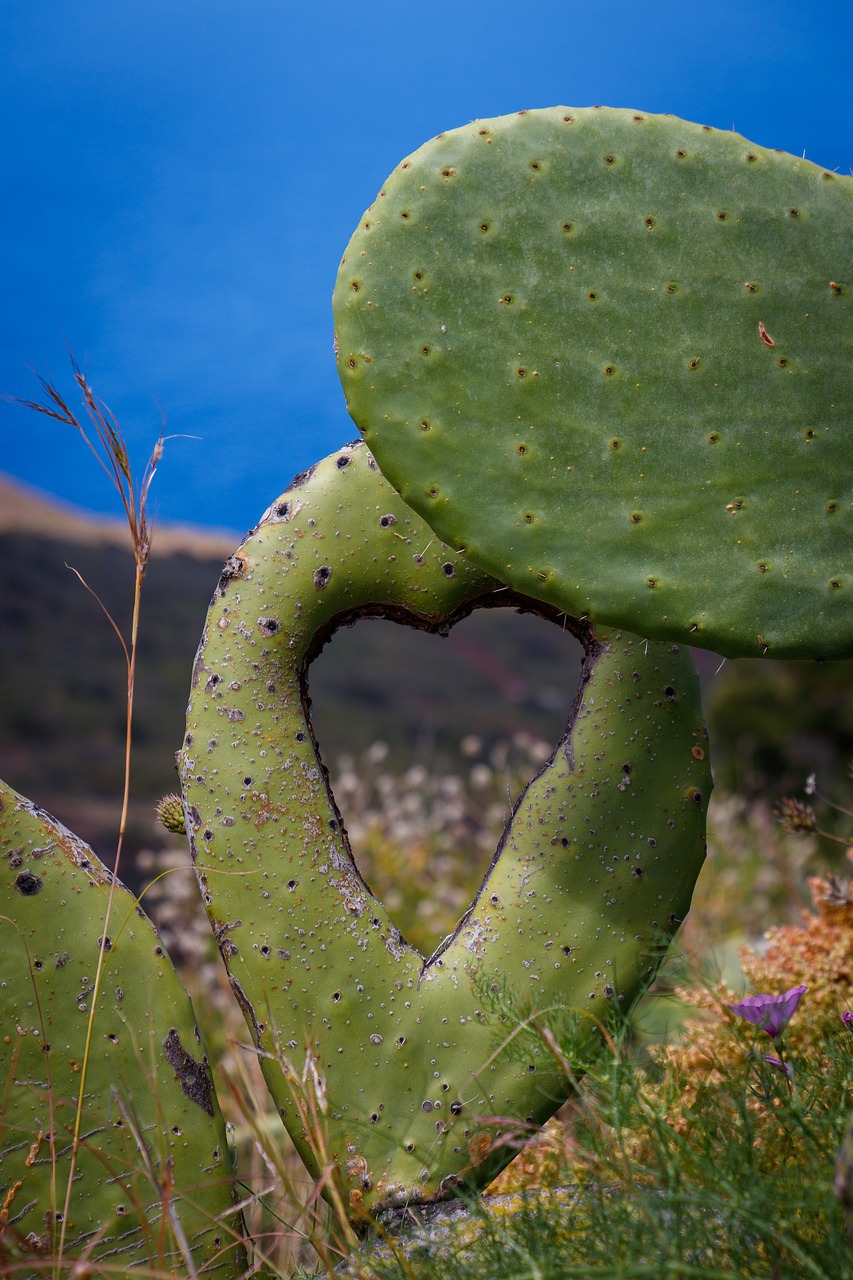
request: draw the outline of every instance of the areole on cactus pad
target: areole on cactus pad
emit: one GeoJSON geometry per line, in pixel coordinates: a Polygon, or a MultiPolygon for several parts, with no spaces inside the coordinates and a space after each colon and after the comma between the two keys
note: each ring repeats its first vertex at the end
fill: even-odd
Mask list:
{"type": "Polygon", "coordinates": [[[650,980],[664,943],[685,915],[704,854],[704,818],[711,782],[695,670],[687,649],[599,630],[511,591],[442,546],[382,477],[364,446],[345,447],[293,482],[226,565],[198,653],[180,764],[187,822],[202,893],[229,975],[260,1053],[265,1080],[308,1168],[320,1176],[327,1157],[336,1167],[353,1216],[401,1201],[438,1199],[460,1182],[484,1186],[514,1153],[497,1139],[517,1122],[542,1123],[571,1088],[563,1066],[535,1036],[516,1041],[517,1025],[500,1015],[500,993],[506,993],[542,1022],[569,1010],[578,1020],[580,1044],[592,1049],[611,1008],[628,1006],[650,980]],[[481,889],[452,936],[427,960],[405,941],[357,871],[311,730],[306,683],[307,665],[336,627],[363,617],[381,616],[437,632],[476,608],[503,604],[535,610],[576,632],[586,651],[583,676],[566,732],[548,763],[519,799],[481,889]]]}
{"type": "Polygon", "coordinates": [[[853,469],[852,178],[674,117],[603,108],[553,108],[482,120],[436,137],[397,166],[358,226],[341,264],[334,299],[340,374],[351,414],[388,479],[443,540],[513,587],[582,617],[739,656],[838,658],[853,654],[851,483],[853,469]]]}

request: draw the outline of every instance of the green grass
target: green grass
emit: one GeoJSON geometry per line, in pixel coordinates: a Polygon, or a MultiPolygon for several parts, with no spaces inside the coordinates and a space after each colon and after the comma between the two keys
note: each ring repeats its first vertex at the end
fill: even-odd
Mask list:
{"type": "Polygon", "coordinates": [[[587,1078],[573,1131],[573,1144],[549,1176],[575,1191],[571,1206],[535,1192],[512,1211],[490,1212],[483,1203],[471,1203],[468,1226],[448,1231],[443,1238],[382,1246],[350,1262],[349,1275],[395,1280],[468,1280],[475,1275],[501,1280],[560,1280],[564,1277],[595,1277],[604,1280],[713,1280],[717,1277],[836,1280],[853,1275],[853,1264],[843,1211],[833,1192],[836,1156],[846,1128],[853,1071],[853,1035],[840,1023],[817,1034],[808,1052],[793,1060],[794,1083],[749,1055],[721,1081],[702,1086],[686,1126],[681,1101],[691,1083],[680,1068],[639,1067],[628,1040],[620,1040],[587,1078]]]}

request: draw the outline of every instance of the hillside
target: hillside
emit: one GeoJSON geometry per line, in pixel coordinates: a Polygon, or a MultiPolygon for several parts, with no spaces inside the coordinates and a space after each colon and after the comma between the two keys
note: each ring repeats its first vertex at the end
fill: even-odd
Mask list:
{"type": "MultiPolygon", "coordinates": [[[[113,845],[121,791],[126,676],[120,647],[97,603],[67,566],[73,566],[126,629],[134,570],[123,525],[68,507],[0,476],[0,560],[4,572],[0,600],[0,776],[53,812],[109,858],[113,845]]],[[[553,742],[559,735],[574,693],[580,653],[575,642],[552,625],[507,611],[484,611],[463,622],[444,640],[373,620],[337,634],[310,671],[314,724],[325,758],[332,768],[342,753],[359,753],[379,738],[391,746],[388,766],[402,772],[411,762],[453,766],[461,739],[474,731],[488,743],[522,729],[553,742]]],[[[771,800],[800,787],[806,774],[817,768],[825,790],[839,788],[853,751],[853,663],[822,664],[731,662],[722,666],[714,655],[698,654],[712,729],[712,755],[719,780],[746,793],[766,792],[771,800]]],[[[240,535],[166,527],[157,530],[143,601],[137,696],[130,849],[163,841],[152,817],[155,800],[176,786],[174,755],[181,741],[190,674],[208,603],[224,562],[240,535]]]]}
{"type": "MultiPolygon", "coordinates": [[[[0,604],[0,776],[48,808],[108,857],[112,848],[121,787],[125,673],[120,647],[97,603],[68,566],[77,571],[125,630],[128,626],[134,567],[122,523],[91,516],[0,478],[0,555],[5,568],[0,604]]],[[[414,761],[452,763],[461,738],[476,729],[487,741],[522,729],[556,739],[570,706],[577,675],[579,650],[572,639],[537,619],[494,611],[468,619],[443,640],[374,620],[338,634],[315,663],[311,675],[314,724],[330,764],[343,752],[358,753],[380,737],[390,744],[398,768],[414,761]]],[[[190,674],[208,603],[222,564],[240,539],[192,529],[157,529],[143,599],[136,707],[131,848],[159,839],[151,817],[155,800],[175,786],[174,755],[181,741],[190,674]]]]}

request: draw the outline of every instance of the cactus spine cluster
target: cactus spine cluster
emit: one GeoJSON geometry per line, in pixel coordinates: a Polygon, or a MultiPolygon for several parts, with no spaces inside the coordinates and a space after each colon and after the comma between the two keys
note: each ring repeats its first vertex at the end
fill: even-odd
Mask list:
{"type": "Polygon", "coordinates": [[[396,167],[356,230],[341,264],[334,297],[339,367],[349,409],[387,478],[444,540],[508,584],[577,615],[737,656],[841,658],[853,654],[853,579],[850,566],[853,352],[850,269],[853,180],[727,134],[669,117],[619,110],[553,108],[480,121],[438,136],[396,167]]]}
{"type": "Polygon", "coordinates": [[[259,1048],[268,1086],[305,1161],[318,1173],[316,1149],[293,1087],[304,1080],[323,1103],[324,1148],[341,1170],[354,1211],[439,1196],[459,1181],[483,1186],[511,1156],[492,1120],[508,1116],[542,1122],[555,1110],[570,1084],[557,1063],[538,1044],[520,1066],[487,994],[492,985],[520,994],[531,1011],[574,1010],[593,1034],[610,1006],[632,1001],[650,978],[663,940],[683,919],[704,853],[704,815],[711,784],[695,673],[688,652],[568,621],[587,650],[581,692],[564,738],[517,804],[489,873],[455,933],[429,961],[406,943],[357,872],[312,736],[304,680],[308,660],[336,626],[359,615],[382,615],[435,631],[476,607],[504,603],[533,607],[440,546],[381,476],[363,445],[330,456],[281,497],[230,562],[213,604],[196,664],[181,771],[196,868],[225,964],[259,1048]]]}

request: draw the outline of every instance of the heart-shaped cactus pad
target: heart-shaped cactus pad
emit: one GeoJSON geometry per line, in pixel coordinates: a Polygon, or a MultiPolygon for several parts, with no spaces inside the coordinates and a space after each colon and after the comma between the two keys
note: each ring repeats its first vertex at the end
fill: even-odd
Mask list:
{"type": "Polygon", "coordinates": [[[573,1080],[536,1030],[571,1016],[580,1027],[576,1073],[612,1012],[627,1009],[651,978],[665,942],[685,915],[704,854],[704,815],[711,784],[696,674],[688,649],[595,629],[512,592],[444,547],[383,479],[366,447],[347,446],[293,482],[225,566],[196,662],[181,769],[187,820],[202,892],[235,993],[243,1006],[271,1093],[300,1152],[318,1178],[333,1170],[352,1213],[448,1193],[461,1180],[482,1187],[514,1154],[500,1135],[547,1119],[570,1090],[573,1080]],[[337,627],[373,615],[439,632],[478,606],[533,608],[577,634],[587,654],[574,708],[555,752],[518,800],[491,866],[470,908],[450,938],[428,960],[406,942],[358,872],[312,735],[306,680],[307,664],[337,627]]]}
{"type": "Polygon", "coordinates": [[[435,138],[396,167],[354,234],[340,266],[334,300],[339,369],[350,412],[390,482],[444,541],[511,586],[581,617],[734,655],[842,658],[853,654],[853,573],[850,556],[853,380],[851,306],[853,179],[708,127],[629,110],[551,108],[480,120],[435,138]]]}

